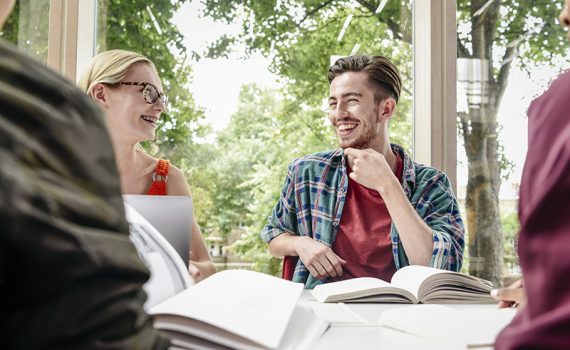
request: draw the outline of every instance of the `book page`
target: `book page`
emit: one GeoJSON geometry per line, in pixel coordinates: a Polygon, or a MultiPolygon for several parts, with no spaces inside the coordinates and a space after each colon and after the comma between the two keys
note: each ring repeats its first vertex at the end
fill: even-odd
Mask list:
{"type": "MultiPolygon", "coordinates": [[[[215,274],[172,298],[152,308],[150,313],[157,316],[157,321],[161,320],[161,315],[175,315],[195,319],[220,328],[255,342],[267,348],[276,348],[281,341],[298,299],[303,289],[303,284],[290,282],[276,277],[252,271],[242,270],[227,270],[215,274]]],[[[186,332],[192,332],[191,326],[187,328],[186,332]]],[[[232,344],[223,344],[232,348],[232,344]]]]}
{"type": "Polygon", "coordinates": [[[495,304],[497,301],[490,296],[490,292],[493,288],[491,283],[485,280],[473,276],[450,272],[444,273],[428,277],[421,286],[418,298],[423,303],[480,303],[488,303],[495,304]]]}
{"type": "Polygon", "coordinates": [[[406,300],[407,298],[406,293],[402,293],[403,291],[391,284],[380,279],[369,277],[360,277],[341,281],[322,284],[315,287],[310,293],[320,302],[336,302],[365,297],[372,295],[391,294],[392,296],[401,294],[406,300]]]}
{"type": "Polygon", "coordinates": [[[477,308],[465,308],[459,309],[441,305],[423,305],[419,304],[408,307],[389,310],[383,312],[379,322],[381,326],[395,329],[413,335],[434,339],[440,339],[442,343],[449,342],[459,343],[468,346],[491,346],[499,332],[510,322],[516,313],[516,309],[510,308],[499,309],[495,306],[484,306],[477,308]]]}
{"type": "Polygon", "coordinates": [[[150,252],[145,255],[145,262],[150,271],[151,275],[149,279],[143,286],[143,288],[147,294],[147,299],[145,302],[144,307],[146,312],[153,306],[175,295],[179,292],[174,281],[172,279],[168,271],[168,267],[159,252],[150,252]]]}
{"type": "Polygon", "coordinates": [[[406,290],[413,294],[418,299],[419,291],[420,287],[423,281],[429,277],[438,274],[448,272],[448,271],[443,270],[425,266],[414,265],[410,265],[402,268],[396,271],[392,278],[391,283],[392,285],[406,290]]]}
{"type": "Polygon", "coordinates": [[[317,318],[310,308],[299,305],[297,305],[292,316],[282,340],[278,348],[280,350],[311,350],[322,335],[327,330],[330,325],[330,323],[321,319],[317,318]]]}
{"type": "Polygon", "coordinates": [[[162,330],[163,333],[171,339],[171,345],[168,350],[186,350],[190,349],[195,350],[232,350],[231,348],[224,346],[218,344],[211,341],[194,336],[182,333],[170,331],[166,331],[162,330]]]}
{"type": "Polygon", "coordinates": [[[130,233],[129,237],[135,246],[140,257],[149,270],[151,274],[150,278],[143,287],[148,296],[144,306],[146,312],[155,305],[179,293],[192,285],[193,281],[188,272],[186,266],[176,251],[164,237],[143,217],[133,208],[128,203],[124,203],[126,216],[129,226],[130,233]]]}
{"type": "Polygon", "coordinates": [[[369,324],[373,323],[364,318],[356,312],[347,304],[341,302],[339,303],[312,303],[307,307],[310,307],[315,315],[320,319],[333,323],[336,325],[343,324],[350,324],[354,325],[363,324],[369,324]]]}
{"type": "Polygon", "coordinates": [[[423,266],[414,265],[407,266],[397,271],[392,278],[392,284],[407,290],[414,294],[421,303],[488,303],[495,303],[495,300],[489,294],[492,289],[492,284],[488,281],[472,276],[451,271],[444,270],[423,266]]]}
{"type": "MultiPolygon", "coordinates": [[[[313,349],[315,344],[330,325],[330,323],[316,318],[311,309],[297,304],[282,340],[277,349],[280,350],[308,350],[313,349]]],[[[231,348],[212,341],[212,339],[206,339],[182,333],[170,331],[164,331],[172,339],[170,343],[180,349],[206,350],[230,350],[231,348]]],[[[244,344],[244,348],[256,348],[255,344],[247,343],[243,343],[243,341],[237,340],[236,341],[244,344]]]]}

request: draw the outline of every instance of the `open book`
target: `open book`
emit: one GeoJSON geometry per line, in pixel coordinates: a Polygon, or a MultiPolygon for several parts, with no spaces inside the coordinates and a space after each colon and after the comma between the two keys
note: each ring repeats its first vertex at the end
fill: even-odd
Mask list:
{"type": "Polygon", "coordinates": [[[303,285],[261,273],[245,270],[225,270],[212,276],[152,308],[149,313],[154,316],[154,327],[164,331],[171,337],[173,347],[183,349],[310,349],[328,327],[328,323],[317,319],[311,310],[296,304],[303,289],[303,285]]]}
{"type": "Polygon", "coordinates": [[[510,323],[516,313],[516,309],[512,308],[499,309],[495,306],[484,306],[476,308],[461,308],[438,305],[414,305],[384,311],[381,316],[379,322],[382,327],[382,335],[383,343],[390,341],[389,334],[400,349],[404,346],[408,340],[414,340],[408,337],[396,337],[387,330],[394,330],[421,338],[420,343],[430,342],[430,348],[441,348],[445,345],[449,348],[475,348],[493,345],[496,337],[503,328],[510,323]]]}
{"type": "Polygon", "coordinates": [[[316,286],[311,292],[316,299],[321,302],[379,302],[402,303],[493,303],[497,302],[488,294],[493,288],[491,282],[476,277],[454,272],[422,266],[413,265],[401,268],[394,274],[390,283],[376,278],[364,277],[329,283],[316,286]]]}
{"type": "Polygon", "coordinates": [[[173,349],[310,349],[328,327],[329,323],[318,319],[311,310],[296,304],[303,289],[303,284],[295,283],[272,276],[252,271],[242,270],[228,270],[217,273],[198,284],[194,284],[180,256],[165,238],[143,217],[129,204],[125,203],[126,216],[130,226],[130,236],[141,258],[151,272],[151,277],[144,287],[148,295],[145,310],[154,317],[154,327],[163,331],[171,338],[173,349]]]}

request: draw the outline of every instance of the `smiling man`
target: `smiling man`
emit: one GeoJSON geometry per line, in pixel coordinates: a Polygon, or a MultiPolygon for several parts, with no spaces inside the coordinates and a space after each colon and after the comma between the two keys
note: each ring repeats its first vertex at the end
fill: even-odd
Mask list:
{"type": "Polygon", "coordinates": [[[322,283],[358,277],[371,276],[389,281],[396,270],[407,265],[422,265],[457,271],[461,268],[464,244],[464,227],[448,177],[440,171],[414,162],[402,147],[390,143],[388,128],[390,119],[394,116],[401,89],[401,78],[398,70],[387,58],[380,56],[352,56],[339,59],[329,68],[328,77],[330,83],[329,118],[339,140],[339,149],[305,156],[291,163],[280,197],[260,237],[269,243],[270,252],[277,256],[285,256],[284,277],[304,283],[307,289],[322,283]]]}

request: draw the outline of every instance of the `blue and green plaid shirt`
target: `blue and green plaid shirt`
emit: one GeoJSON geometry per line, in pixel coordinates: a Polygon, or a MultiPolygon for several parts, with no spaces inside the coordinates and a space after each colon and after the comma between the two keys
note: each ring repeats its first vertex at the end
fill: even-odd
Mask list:
{"type": "MultiPolygon", "coordinates": [[[[321,152],[300,158],[291,163],[280,197],[267,224],[261,233],[261,238],[268,243],[275,237],[286,232],[297,235],[309,236],[331,248],[338,231],[349,184],[343,148],[332,151],[321,152]]],[[[459,272],[462,263],[464,244],[464,226],[459,211],[458,205],[447,176],[439,170],[413,162],[400,146],[391,144],[393,151],[398,153],[404,162],[403,171],[402,188],[418,214],[432,230],[434,244],[430,266],[459,272]]],[[[391,231],[392,249],[396,268],[398,269],[409,264],[396,227],[392,222],[391,231]]],[[[313,277],[299,258],[292,281],[304,283],[307,289],[324,282],[313,277]]]]}

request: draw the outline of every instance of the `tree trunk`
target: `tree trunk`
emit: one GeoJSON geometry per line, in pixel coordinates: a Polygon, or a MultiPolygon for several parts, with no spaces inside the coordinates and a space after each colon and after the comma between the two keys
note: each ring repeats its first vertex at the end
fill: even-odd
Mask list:
{"type": "MultiPolygon", "coordinates": [[[[502,252],[503,234],[500,219],[499,199],[500,181],[500,163],[498,150],[497,127],[497,113],[504,91],[506,81],[504,75],[499,74],[498,80],[493,73],[493,42],[495,37],[501,1],[495,1],[489,5],[485,11],[475,14],[489,3],[485,0],[473,0],[471,4],[473,57],[489,63],[481,66],[481,104],[470,106],[469,114],[461,120],[466,153],[468,160],[468,179],[466,201],[470,274],[489,280],[499,287],[502,283],[502,276],[503,256],[502,252]]],[[[502,67],[508,71],[510,65],[502,67]]]]}
{"type": "Polygon", "coordinates": [[[499,170],[498,147],[496,136],[496,123],[490,121],[495,120],[495,112],[488,108],[480,110],[472,109],[469,114],[468,127],[463,129],[464,142],[469,166],[466,199],[466,216],[468,235],[469,273],[491,281],[496,285],[501,285],[503,258],[502,250],[503,234],[501,225],[498,195],[499,191],[499,170]],[[484,115],[488,113],[494,114],[490,117],[484,115]]]}

